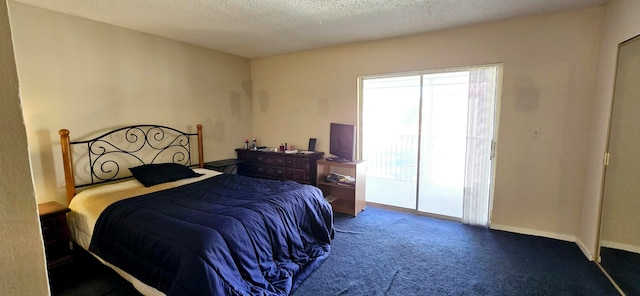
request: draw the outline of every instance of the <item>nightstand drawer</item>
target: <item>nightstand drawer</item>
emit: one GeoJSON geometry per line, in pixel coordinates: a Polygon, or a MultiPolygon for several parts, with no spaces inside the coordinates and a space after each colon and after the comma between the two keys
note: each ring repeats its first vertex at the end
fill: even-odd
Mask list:
{"type": "Polygon", "coordinates": [[[69,239],[70,235],[67,224],[66,214],[62,214],[60,215],[44,218],[41,221],[41,223],[43,238],[46,241],[53,240],[62,238],[65,239],[69,239]]]}
{"type": "Polygon", "coordinates": [[[56,217],[48,217],[50,218],[45,218],[41,220],[41,225],[43,238],[45,242],[55,239],[59,236],[57,224],[56,217]]]}

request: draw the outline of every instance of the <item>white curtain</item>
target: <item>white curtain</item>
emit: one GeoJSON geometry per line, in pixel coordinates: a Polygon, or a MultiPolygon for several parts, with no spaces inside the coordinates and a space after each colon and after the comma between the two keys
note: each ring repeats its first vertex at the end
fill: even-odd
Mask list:
{"type": "Polygon", "coordinates": [[[489,207],[490,185],[492,166],[492,146],[494,127],[497,71],[498,67],[491,67],[475,68],[470,70],[469,89],[466,154],[462,220],[463,224],[478,225],[487,227],[489,223],[489,207]]]}

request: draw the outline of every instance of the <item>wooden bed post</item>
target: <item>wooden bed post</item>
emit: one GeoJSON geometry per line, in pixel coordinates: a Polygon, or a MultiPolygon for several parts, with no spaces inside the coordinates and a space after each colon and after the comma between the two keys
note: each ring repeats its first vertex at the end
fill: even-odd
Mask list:
{"type": "Polygon", "coordinates": [[[59,132],[60,138],[60,142],[62,150],[63,162],[65,178],[66,190],[67,200],[69,204],[76,194],[73,168],[71,151],[69,135],[69,130],[65,129],[61,129],[59,132]]]}
{"type": "Polygon", "coordinates": [[[202,128],[202,124],[198,124],[197,126],[198,142],[198,150],[199,164],[199,168],[204,168],[203,149],[203,139],[202,128]]]}

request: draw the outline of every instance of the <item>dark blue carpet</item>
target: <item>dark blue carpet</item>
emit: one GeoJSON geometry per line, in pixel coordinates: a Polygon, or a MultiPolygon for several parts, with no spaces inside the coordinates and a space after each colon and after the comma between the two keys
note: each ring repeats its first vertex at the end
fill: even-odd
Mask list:
{"type": "Polygon", "coordinates": [[[619,295],[615,289],[594,263],[587,260],[575,243],[493,230],[406,213],[369,207],[356,218],[336,214],[335,225],[337,230],[330,257],[292,294],[297,296],[310,295],[619,295]]]}
{"type": "Polygon", "coordinates": [[[602,247],[600,251],[601,259],[601,264],[603,267],[616,282],[623,291],[628,295],[640,295],[640,254],[617,249],[602,247]]]}
{"type": "Polygon", "coordinates": [[[114,271],[108,267],[102,264],[80,247],[76,246],[76,253],[75,258],[72,262],[49,271],[49,277],[51,294],[55,296],[137,296],[141,295],[131,284],[122,278],[114,271]]]}
{"type": "MultiPolygon", "coordinates": [[[[292,295],[296,296],[347,295],[585,295],[619,295],[610,283],[593,262],[589,262],[574,243],[544,238],[490,230],[422,216],[372,207],[369,207],[356,218],[336,213],[335,219],[336,235],[330,255],[320,267],[306,279],[292,295]]],[[[75,266],[51,274],[52,295],[139,295],[132,286],[106,267],[85,256],[85,260],[77,260],[75,266]]]]}

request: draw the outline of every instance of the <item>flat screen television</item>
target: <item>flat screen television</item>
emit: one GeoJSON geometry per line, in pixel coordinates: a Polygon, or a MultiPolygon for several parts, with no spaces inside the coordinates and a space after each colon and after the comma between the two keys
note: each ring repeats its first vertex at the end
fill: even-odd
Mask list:
{"type": "Polygon", "coordinates": [[[356,132],[355,125],[335,123],[330,123],[330,147],[329,152],[333,157],[326,158],[331,161],[342,162],[350,162],[354,161],[355,153],[355,146],[356,132]]]}

